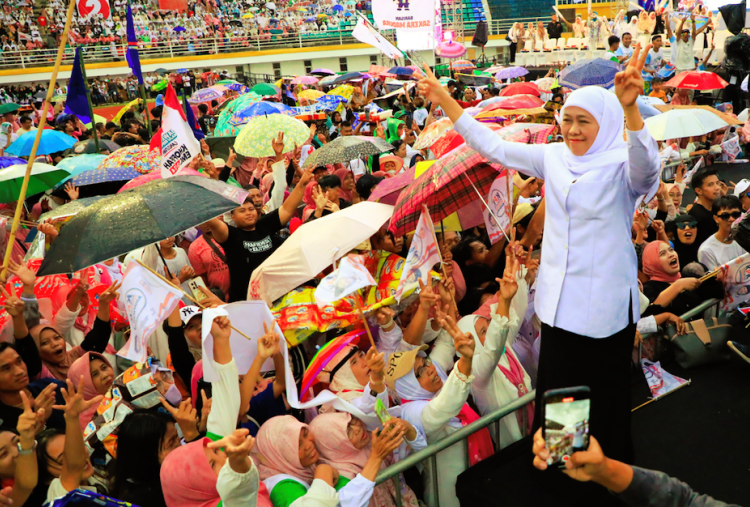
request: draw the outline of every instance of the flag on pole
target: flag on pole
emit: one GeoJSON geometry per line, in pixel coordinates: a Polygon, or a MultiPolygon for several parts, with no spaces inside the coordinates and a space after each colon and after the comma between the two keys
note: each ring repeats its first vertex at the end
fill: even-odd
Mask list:
{"type": "Polygon", "coordinates": [[[722,309],[729,311],[735,309],[742,303],[750,301],[750,252],[743,255],[719,267],[723,276],[725,295],[722,304],[722,309]]]}
{"type": "Polygon", "coordinates": [[[126,60],[134,75],[138,80],[139,85],[143,85],[144,83],[139,57],[138,46],[136,38],[133,18],[130,4],[128,4],[126,17],[127,23],[127,45],[126,60]]]}
{"type": "Polygon", "coordinates": [[[77,46],[75,53],[75,57],[68,86],[68,90],[64,112],[66,114],[72,114],[78,117],[83,124],[91,123],[88,99],[86,92],[86,86],[83,77],[81,55],[81,47],[77,46]]]}
{"type": "Polygon", "coordinates": [[[162,178],[167,178],[177,175],[182,168],[188,165],[193,158],[201,153],[201,148],[186,119],[183,109],[171,84],[169,84],[166,91],[162,116],[161,151],[161,170],[162,178]]]}
{"type": "Polygon", "coordinates": [[[358,20],[357,24],[352,32],[352,36],[361,42],[368,44],[378,49],[387,56],[392,59],[399,58],[403,58],[403,53],[391,43],[376,30],[371,23],[361,16],[358,16],[358,20]]]}
{"type": "Polygon", "coordinates": [[[414,235],[402,272],[401,278],[395,294],[396,299],[399,303],[403,294],[418,286],[420,280],[427,285],[429,280],[429,273],[433,266],[441,261],[429,212],[425,208],[420,217],[414,235]]]}
{"type": "Polygon", "coordinates": [[[377,283],[362,262],[361,256],[348,256],[340,260],[338,269],[323,279],[315,290],[314,295],[318,306],[324,306],[332,303],[362,288],[373,285],[377,285],[377,283]]]}
{"type": "Polygon", "coordinates": [[[118,309],[120,313],[127,316],[131,327],[131,335],[124,347],[118,352],[119,356],[138,362],[144,362],[147,358],[147,342],[149,337],[170,314],[178,304],[182,295],[181,291],[165,282],[136,262],[130,262],[125,271],[118,301],[118,309]]]}
{"type": "Polygon", "coordinates": [[[683,183],[689,185],[693,176],[704,164],[704,159],[702,156],[696,163],[693,168],[686,172],[683,178],[683,183]]]}
{"type": "Polygon", "coordinates": [[[494,244],[505,235],[504,231],[508,229],[511,223],[510,210],[510,201],[508,197],[508,186],[507,181],[508,171],[506,170],[504,174],[498,176],[491,186],[488,196],[487,202],[489,209],[486,206],[483,211],[483,216],[491,244],[494,244]],[[492,214],[490,212],[491,208],[492,214]]]}
{"type": "Polygon", "coordinates": [[[679,387],[688,381],[673,375],[667,372],[661,367],[660,362],[651,362],[642,358],[641,365],[645,376],[653,397],[655,399],[665,395],[671,391],[679,387]]]}
{"type": "Polygon", "coordinates": [[[194,112],[190,104],[185,101],[186,105],[186,118],[187,122],[191,129],[197,141],[199,141],[205,138],[205,135],[199,125],[195,117],[194,112]]]}

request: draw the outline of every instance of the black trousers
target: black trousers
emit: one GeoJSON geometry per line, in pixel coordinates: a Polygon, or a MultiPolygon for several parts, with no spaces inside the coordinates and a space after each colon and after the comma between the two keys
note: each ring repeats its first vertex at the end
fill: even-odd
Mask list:
{"type": "Polygon", "coordinates": [[[510,58],[509,62],[511,65],[515,61],[515,57],[517,49],[517,43],[515,42],[510,42],[509,51],[510,49],[510,58]]]}
{"type": "Polygon", "coordinates": [[[534,424],[534,431],[542,425],[543,392],[552,389],[581,386],[588,386],[591,390],[590,434],[594,436],[600,444],[606,456],[629,464],[633,464],[633,454],[631,428],[630,364],[636,328],[635,322],[610,337],[597,339],[580,335],[544,324],[541,330],[541,344],[536,393],[536,408],[534,424]]]}

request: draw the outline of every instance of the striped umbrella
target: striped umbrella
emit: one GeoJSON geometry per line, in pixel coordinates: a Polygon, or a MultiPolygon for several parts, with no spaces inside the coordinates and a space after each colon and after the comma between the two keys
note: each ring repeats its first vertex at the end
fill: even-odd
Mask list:
{"type": "Polygon", "coordinates": [[[547,124],[525,123],[516,123],[502,128],[498,130],[498,135],[503,139],[507,141],[516,142],[527,144],[548,144],[549,135],[553,132],[555,125],[547,124]]]}
{"type": "Polygon", "coordinates": [[[451,67],[455,70],[471,70],[476,68],[475,64],[468,60],[458,60],[451,63],[451,67]]]}
{"type": "Polygon", "coordinates": [[[560,85],[568,87],[573,90],[586,86],[600,86],[608,89],[614,85],[615,75],[623,69],[622,65],[612,61],[601,58],[581,60],[567,67],[560,72],[558,79],[560,85]]]}

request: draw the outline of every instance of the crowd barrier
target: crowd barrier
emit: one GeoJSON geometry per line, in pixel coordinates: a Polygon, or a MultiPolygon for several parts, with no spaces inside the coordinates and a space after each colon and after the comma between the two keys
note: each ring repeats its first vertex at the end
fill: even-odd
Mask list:
{"type": "MultiPolygon", "coordinates": [[[[460,429],[443,439],[429,445],[425,448],[392,465],[379,473],[376,479],[376,484],[380,484],[392,478],[395,482],[395,489],[397,494],[396,503],[397,507],[403,507],[400,493],[401,489],[399,474],[412,467],[416,466],[423,461],[430,460],[433,470],[437,470],[437,453],[461,441],[465,440],[474,433],[492,424],[535,400],[536,390],[532,390],[531,392],[470,424],[460,429]]],[[[721,299],[711,299],[704,302],[695,308],[681,316],[683,320],[688,321],[693,320],[700,315],[707,317],[714,316],[719,304],[721,303],[721,299]]],[[[433,483],[425,485],[433,492],[436,505],[439,505],[438,488],[437,482],[439,474],[433,473],[433,483]]],[[[499,425],[496,425],[495,442],[499,442],[499,425]]],[[[466,455],[467,468],[469,468],[469,459],[466,455]]],[[[525,418],[526,411],[522,412],[525,418]]]]}

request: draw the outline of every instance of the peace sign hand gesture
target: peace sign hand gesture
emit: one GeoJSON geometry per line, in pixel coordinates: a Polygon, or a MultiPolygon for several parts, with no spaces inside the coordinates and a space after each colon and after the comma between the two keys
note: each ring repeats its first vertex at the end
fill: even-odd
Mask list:
{"type": "Polygon", "coordinates": [[[448,92],[443,87],[427,64],[425,62],[424,69],[426,76],[420,79],[418,85],[419,94],[423,96],[433,104],[439,106],[445,98],[449,98],[448,92]]]}
{"type": "Polygon", "coordinates": [[[84,378],[81,374],[77,389],[76,389],[71,379],[66,379],[67,387],[61,389],[62,394],[65,401],[65,405],[55,405],[51,408],[64,411],[66,420],[74,420],[77,425],[79,417],[86,409],[99,403],[103,397],[101,394],[87,401],[84,398],[83,392],[84,388],[84,378]]]}
{"type": "Polygon", "coordinates": [[[630,61],[625,70],[617,73],[615,77],[615,92],[623,108],[627,109],[635,106],[637,97],[643,93],[643,79],[641,73],[652,45],[648,43],[641,54],[640,42],[635,47],[630,61]]]}
{"type": "Polygon", "coordinates": [[[30,401],[24,390],[21,390],[20,393],[23,404],[23,412],[18,419],[16,428],[19,434],[22,448],[27,449],[33,447],[36,434],[42,430],[46,421],[44,408],[39,408],[36,413],[32,410],[30,401]]]}

